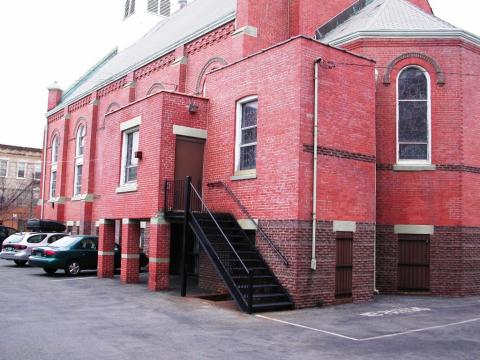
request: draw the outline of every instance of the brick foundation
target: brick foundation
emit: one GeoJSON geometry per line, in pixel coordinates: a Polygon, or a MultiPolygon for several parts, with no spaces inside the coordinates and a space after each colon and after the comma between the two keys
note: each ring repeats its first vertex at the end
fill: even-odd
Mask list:
{"type": "MultiPolygon", "coordinates": [[[[430,236],[430,295],[454,296],[480,295],[480,228],[450,227],[435,227],[434,234],[430,236]]],[[[390,294],[398,293],[397,287],[398,281],[398,235],[394,233],[394,228],[390,225],[377,225],[377,288],[381,293],[390,294]]]]}

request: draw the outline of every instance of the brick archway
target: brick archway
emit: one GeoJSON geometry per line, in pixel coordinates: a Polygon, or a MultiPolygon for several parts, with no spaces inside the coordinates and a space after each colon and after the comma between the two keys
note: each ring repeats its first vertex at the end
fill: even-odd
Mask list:
{"type": "Polygon", "coordinates": [[[413,52],[411,53],[406,53],[399,56],[392,61],[388,66],[385,72],[383,82],[385,86],[391,84],[391,74],[396,65],[400,62],[404,60],[413,58],[414,59],[420,59],[430,64],[435,70],[437,77],[437,85],[441,86],[445,85],[445,75],[437,62],[432,58],[427,55],[422,53],[413,52]]]}

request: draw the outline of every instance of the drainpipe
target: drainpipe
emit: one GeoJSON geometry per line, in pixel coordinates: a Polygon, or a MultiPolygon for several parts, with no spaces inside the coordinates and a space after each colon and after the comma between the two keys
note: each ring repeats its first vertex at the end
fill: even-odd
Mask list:
{"type": "Polygon", "coordinates": [[[319,71],[318,64],[322,59],[316,59],[314,66],[315,75],[314,88],[314,130],[313,134],[314,138],[313,153],[314,153],[313,162],[313,180],[312,221],[312,248],[311,269],[315,271],[317,267],[316,252],[316,229],[317,207],[317,186],[318,172],[317,168],[318,160],[318,106],[319,108],[318,99],[319,93],[318,89],[319,81],[319,71]]]}
{"type": "Polygon", "coordinates": [[[44,130],[43,154],[43,161],[42,182],[42,197],[41,202],[42,200],[41,209],[41,220],[43,220],[44,216],[44,212],[45,192],[45,185],[46,165],[47,146],[48,126],[48,120],[47,118],[47,123],[44,130]]]}

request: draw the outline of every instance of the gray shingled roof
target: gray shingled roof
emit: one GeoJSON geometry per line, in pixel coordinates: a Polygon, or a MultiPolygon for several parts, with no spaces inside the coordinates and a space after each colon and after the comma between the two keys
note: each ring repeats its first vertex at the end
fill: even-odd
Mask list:
{"type": "Polygon", "coordinates": [[[183,9],[173,14],[165,20],[161,21],[136,43],[130,47],[118,53],[112,52],[93,68],[86,73],[82,78],[69,89],[65,93],[61,103],[49,113],[54,113],[60,108],[121,77],[130,71],[138,68],[173,50],[180,45],[188,42],[235,18],[236,6],[236,0],[194,0],[183,9]]]}
{"type": "Polygon", "coordinates": [[[336,43],[355,34],[368,32],[372,33],[391,32],[418,32],[433,31],[437,32],[446,31],[459,30],[458,28],[438,18],[431,14],[425,12],[418,7],[406,0],[375,0],[344,23],[325,35],[321,41],[329,44],[336,43]]]}

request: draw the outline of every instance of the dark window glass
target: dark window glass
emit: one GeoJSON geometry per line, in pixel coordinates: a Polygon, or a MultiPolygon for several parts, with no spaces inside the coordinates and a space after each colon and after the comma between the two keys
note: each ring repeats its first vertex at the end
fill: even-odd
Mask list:
{"type": "Polygon", "coordinates": [[[34,244],[42,242],[46,237],[48,235],[34,235],[36,236],[32,236],[29,238],[27,240],[28,243],[34,243],[34,244]]]}
{"type": "Polygon", "coordinates": [[[427,78],[423,70],[416,68],[407,68],[400,73],[398,84],[398,112],[399,116],[398,121],[398,130],[399,160],[429,160],[429,118],[428,109],[429,105],[428,92],[428,83],[427,78]]]}
{"type": "Polygon", "coordinates": [[[244,147],[240,148],[240,170],[256,169],[256,147],[255,145],[253,146],[244,147]]]}
{"type": "Polygon", "coordinates": [[[257,133],[257,114],[258,102],[257,100],[242,104],[241,132],[240,147],[240,153],[239,170],[247,170],[256,168],[256,155],[257,133]]]}

